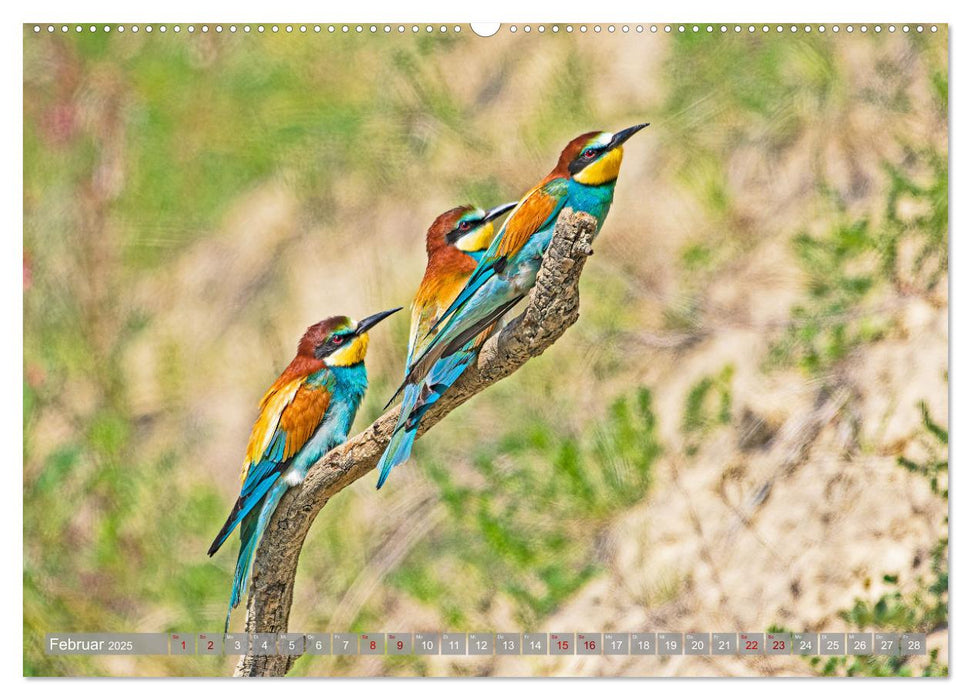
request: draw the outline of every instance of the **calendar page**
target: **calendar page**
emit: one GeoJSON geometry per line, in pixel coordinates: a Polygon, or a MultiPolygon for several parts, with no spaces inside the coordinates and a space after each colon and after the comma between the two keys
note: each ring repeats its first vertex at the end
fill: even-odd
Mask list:
{"type": "Polygon", "coordinates": [[[556,677],[948,676],[948,511],[949,465],[948,25],[944,23],[630,23],[31,23],[23,24],[23,672],[25,676],[556,677]]]}

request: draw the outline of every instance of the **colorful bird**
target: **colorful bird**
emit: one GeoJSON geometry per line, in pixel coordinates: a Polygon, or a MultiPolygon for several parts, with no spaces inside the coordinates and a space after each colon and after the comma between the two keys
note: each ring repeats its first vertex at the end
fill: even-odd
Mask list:
{"type": "MultiPolygon", "coordinates": [[[[426,234],[427,266],[412,305],[412,319],[406,367],[410,366],[413,358],[424,351],[430,329],[464,286],[479,260],[492,242],[495,232],[494,221],[515,206],[515,201],[486,211],[467,205],[454,208],[437,217],[426,234]]],[[[476,356],[488,333],[483,333],[469,341],[458,351],[432,365],[426,374],[407,373],[404,381],[389,403],[403,391],[403,399],[398,420],[389,443],[378,464],[379,476],[377,488],[381,488],[393,468],[409,458],[422,416],[458,378],[476,356]]]]}
{"type": "Polygon", "coordinates": [[[462,290],[432,326],[422,352],[409,364],[409,372],[422,373],[423,369],[458,351],[471,339],[490,326],[528,293],[534,284],[544,254],[550,242],[558,214],[566,207],[592,215],[597,220],[598,232],[609,210],[623,156],[623,143],[649,124],[639,124],[617,132],[591,132],[576,137],[563,149],[556,166],[542,181],[525,195],[507,219],[462,290]]]}
{"type": "Polygon", "coordinates": [[[367,317],[357,324],[343,316],[329,318],[309,327],[299,342],[296,356],[261,400],[259,416],[251,433],[241,473],[242,489],[231,513],[207,552],[213,556],[239,524],[241,541],[225,627],[228,631],[230,616],[245,592],[256,546],[282,496],[288,488],[302,482],[311,466],[331,449],[345,441],[367,387],[367,377],[364,361],[369,341],[367,331],[381,320],[398,311],[401,307],[367,317]]]}

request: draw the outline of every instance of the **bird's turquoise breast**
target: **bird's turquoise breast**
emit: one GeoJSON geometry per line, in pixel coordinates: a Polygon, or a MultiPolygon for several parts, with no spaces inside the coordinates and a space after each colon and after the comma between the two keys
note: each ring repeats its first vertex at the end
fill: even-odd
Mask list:
{"type": "MultiPolygon", "coordinates": [[[[540,261],[550,243],[555,226],[555,217],[547,226],[533,234],[516,255],[512,257],[502,278],[509,281],[515,293],[522,293],[529,290],[534,284],[540,261]]],[[[576,211],[583,211],[595,217],[598,222],[598,230],[605,220],[613,198],[614,182],[598,186],[584,185],[569,179],[564,207],[568,207],[576,211]]]]}
{"type": "Polygon", "coordinates": [[[345,442],[367,388],[367,376],[364,362],[352,366],[325,368],[308,378],[307,383],[320,385],[330,392],[330,400],[321,425],[300,451],[294,459],[293,468],[301,478],[305,476],[309,467],[331,449],[345,442]]]}
{"type": "Polygon", "coordinates": [[[575,211],[583,211],[595,217],[601,227],[611,207],[616,181],[602,185],[596,186],[583,185],[571,179],[569,183],[568,200],[566,206],[570,207],[575,211]]]}
{"type": "Polygon", "coordinates": [[[343,429],[344,439],[350,429],[367,388],[368,380],[364,362],[352,366],[330,368],[334,378],[334,383],[332,391],[331,405],[328,409],[328,415],[332,410],[336,410],[340,420],[338,422],[343,429]]]}

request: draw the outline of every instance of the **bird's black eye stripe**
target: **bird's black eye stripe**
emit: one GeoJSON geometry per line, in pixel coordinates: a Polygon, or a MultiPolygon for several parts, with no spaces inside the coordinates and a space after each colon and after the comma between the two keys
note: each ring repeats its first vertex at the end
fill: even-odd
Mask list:
{"type": "Polygon", "coordinates": [[[458,223],[450,232],[446,234],[446,241],[450,244],[455,244],[464,235],[471,231],[476,226],[480,225],[484,220],[478,219],[476,220],[468,220],[458,223]]]}
{"type": "Polygon", "coordinates": [[[604,146],[595,146],[586,148],[579,153],[570,164],[569,167],[571,174],[575,174],[591,163],[595,159],[608,149],[604,146]]]}
{"type": "Polygon", "coordinates": [[[349,336],[346,335],[335,335],[328,338],[320,347],[319,352],[321,356],[325,356],[343,345],[349,336]]]}

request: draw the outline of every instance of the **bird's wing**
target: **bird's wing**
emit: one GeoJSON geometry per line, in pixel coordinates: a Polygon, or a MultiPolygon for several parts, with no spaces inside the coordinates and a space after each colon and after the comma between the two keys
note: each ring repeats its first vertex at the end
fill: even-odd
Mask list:
{"type": "Polygon", "coordinates": [[[405,378],[384,406],[384,411],[393,403],[409,383],[410,374],[409,370],[415,357],[423,354],[427,346],[428,335],[432,326],[443,310],[443,306],[433,303],[427,303],[423,279],[423,284],[418,293],[413,304],[411,330],[405,366],[406,370],[405,378]]]}
{"type": "Polygon", "coordinates": [[[501,240],[496,252],[497,257],[513,255],[521,249],[532,235],[552,224],[565,202],[568,189],[568,181],[562,178],[555,178],[537,187],[527,196],[510,216],[509,220],[505,222],[503,235],[496,237],[501,240]]]}
{"type": "Polygon", "coordinates": [[[552,224],[563,207],[566,200],[568,181],[562,178],[555,178],[538,186],[528,193],[510,215],[460,293],[433,325],[431,331],[438,333],[428,346],[433,345],[443,333],[440,328],[472,295],[495,275],[503,270],[508,259],[522,248],[533,234],[552,224]]]}
{"type": "Polygon", "coordinates": [[[410,364],[416,348],[426,333],[428,328],[433,321],[434,309],[430,308],[426,305],[420,303],[417,294],[412,306],[411,328],[407,350],[406,367],[410,364]]]}
{"type": "Polygon", "coordinates": [[[416,294],[413,306],[411,333],[406,363],[406,367],[410,366],[415,357],[421,355],[427,346],[432,327],[462,290],[468,278],[467,274],[454,271],[448,271],[425,277],[416,294]]]}
{"type": "Polygon", "coordinates": [[[261,413],[252,431],[241,475],[242,494],[248,494],[262,481],[272,474],[281,472],[284,466],[307,442],[323,420],[331,397],[327,384],[308,383],[305,376],[285,382],[278,382],[266,394],[261,402],[261,413]]]}
{"type": "Polygon", "coordinates": [[[522,300],[526,295],[521,294],[503,304],[474,323],[470,324],[444,346],[438,356],[443,359],[459,351],[471,339],[478,338],[477,348],[491,335],[491,331],[505,314],[522,300]]]}
{"type": "Polygon", "coordinates": [[[261,411],[252,431],[241,475],[242,487],[238,498],[228,518],[209,549],[209,556],[213,555],[242,520],[266,495],[293,458],[312,436],[324,419],[332,395],[327,384],[307,382],[307,376],[290,379],[282,377],[268,391],[261,402],[261,411]]]}

